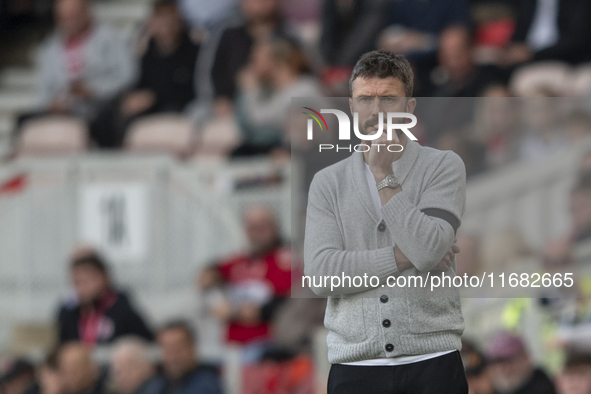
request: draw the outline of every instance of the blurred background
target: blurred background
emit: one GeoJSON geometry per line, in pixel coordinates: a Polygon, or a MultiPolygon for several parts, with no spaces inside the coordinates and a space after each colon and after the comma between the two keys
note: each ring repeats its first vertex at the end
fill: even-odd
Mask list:
{"type": "Polygon", "coordinates": [[[458,235],[458,272],[474,274],[495,268],[527,267],[538,272],[576,271],[580,280],[571,292],[528,298],[463,298],[466,331],[463,358],[472,393],[591,393],[591,281],[586,273],[591,263],[591,3],[587,0],[181,0],[0,0],[0,390],[1,394],[180,393],[323,393],[328,372],[323,321],[325,301],[293,290],[292,282],[301,272],[301,259],[289,246],[299,245],[303,219],[293,208],[305,206],[310,170],[305,159],[291,154],[290,111],[293,97],[346,97],[351,69],[361,54],[378,47],[407,55],[415,70],[415,96],[435,100],[439,114],[430,121],[424,116],[415,133],[421,144],[455,151],[465,162],[468,175],[466,213],[458,235]]]}

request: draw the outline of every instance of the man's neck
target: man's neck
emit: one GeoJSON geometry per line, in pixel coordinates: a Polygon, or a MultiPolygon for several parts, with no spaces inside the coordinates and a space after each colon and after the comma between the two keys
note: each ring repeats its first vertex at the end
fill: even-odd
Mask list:
{"type": "Polygon", "coordinates": [[[195,371],[199,365],[199,363],[197,359],[190,365],[188,365],[184,372],[179,376],[175,378],[172,378],[172,381],[179,382],[183,381],[185,379],[195,371]]]}
{"type": "Polygon", "coordinates": [[[168,39],[155,40],[156,46],[160,55],[163,56],[168,56],[172,54],[177,51],[181,44],[182,37],[180,36],[168,39]]]}
{"type": "Polygon", "coordinates": [[[92,394],[95,390],[96,387],[98,383],[99,377],[97,376],[93,379],[92,384],[89,385],[89,386],[79,390],[77,394],[92,394]]]}
{"type": "Polygon", "coordinates": [[[251,250],[250,257],[254,259],[263,257],[270,253],[281,245],[281,240],[279,237],[276,239],[266,247],[259,250],[251,250]]]}
{"type": "MultiPolygon", "coordinates": [[[[400,146],[401,144],[405,149],[407,145],[407,138],[405,134],[401,132],[402,133],[397,134],[399,138],[400,142],[400,146]]],[[[397,161],[402,155],[404,151],[404,148],[402,151],[396,154],[394,159],[393,162],[397,161]]],[[[369,162],[368,161],[369,155],[369,151],[363,152],[363,154],[365,163],[369,162]]],[[[380,149],[386,149],[388,148],[384,146],[380,146],[380,149]]]]}
{"type": "Polygon", "coordinates": [[[270,37],[273,33],[277,27],[277,23],[273,18],[263,19],[264,20],[253,21],[247,25],[247,29],[251,36],[257,40],[264,40],[270,37]]]}
{"type": "Polygon", "coordinates": [[[273,78],[275,87],[279,89],[285,88],[292,84],[297,78],[297,74],[296,74],[286,66],[282,66],[282,68],[278,69],[275,73],[273,78]]]}
{"type": "Polygon", "coordinates": [[[91,31],[93,27],[93,23],[89,21],[84,27],[77,31],[69,34],[66,34],[66,41],[70,43],[81,39],[87,36],[91,31]]]}

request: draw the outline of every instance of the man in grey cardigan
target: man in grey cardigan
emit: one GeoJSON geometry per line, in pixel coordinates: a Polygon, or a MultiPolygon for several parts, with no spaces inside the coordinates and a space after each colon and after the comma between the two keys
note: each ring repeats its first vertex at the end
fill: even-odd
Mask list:
{"type": "MultiPolygon", "coordinates": [[[[328,297],[324,324],[329,331],[327,338],[329,361],[332,365],[328,383],[328,393],[351,394],[382,393],[468,393],[468,387],[459,353],[464,326],[458,293],[455,288],[423,288],[390,286],[399,276],[427,278],[431,275],[455,275],[455,253],[460,251],[453,242],[465,205],[465,166],[456,153],[421,146],[397,129],[388,142],[385,131],[366,152],[355,152],[349,157],[316,173],[310,186],[304,244],[305,275],[313,278],[366,276],[379,278],[379,284],[357,286],[344,280],[337,286],[332,286],[335,282],[311,286],[314,293],[328,297]],[[404,147],[401,152],[392,152],[383,146],[397,143],[404,147]]],[[[364,54],[355,66],[350,80],[351,112],[358,112],[360,132],[369,136],[377,132],[379,113],[400,112],[413,113],[417,101],[412,98],[413,76],[409,63],[403,56],[384,51],[375,51],[364,54]]]]}

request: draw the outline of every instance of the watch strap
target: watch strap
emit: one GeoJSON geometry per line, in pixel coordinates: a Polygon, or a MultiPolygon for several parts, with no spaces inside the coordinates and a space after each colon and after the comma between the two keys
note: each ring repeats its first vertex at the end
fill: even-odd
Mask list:
{"type": "Polygon", "coordinates": [[[395,178],[394,174],[388,174],[384,179],[376,184],[377,190],[379,191],[384,188],[388,187],[391,188],[395,188],[399,186],[399,181],[395,178]],[[393,185],[390,181],[391,178],[395,181],[393,185]]]}

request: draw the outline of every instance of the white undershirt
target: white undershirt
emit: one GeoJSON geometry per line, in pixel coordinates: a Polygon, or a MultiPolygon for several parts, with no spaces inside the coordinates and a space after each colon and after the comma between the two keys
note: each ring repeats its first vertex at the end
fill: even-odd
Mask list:
{"type": "MultiPolygon", "coordinates": [[[[378,190],[377,190],[375,178],[368,164],[364,163],[366,171],[366,177],[368,185],[376,213],[378,217],[378,221],[382,221],[381,209],[382,205],[378,190]]],[[[398,161],[394,161],[392,164],[392,170],[394,174],[398,165],[398,161]]]]}
{"type": "MultiPolygon", "coordinates": [[[[419,355],[405,356],[386,358],[380,358],[347,363],[340,363],[343,365],[366,366],[391,366],[407,364],[423,361],[445,355],[446,354],[454,352],[454,350],[445,351],[419,355]]],[[[382,221],[381,210],[381,202],[377,188],[375,178],[370,169],[368,164],[365,162],[366,177],[376,212],[378,217],[378,221],[382,221]]],[[[392,165],[393,174],[395,174],[398,163],[396,160],[392,165]]]]}

